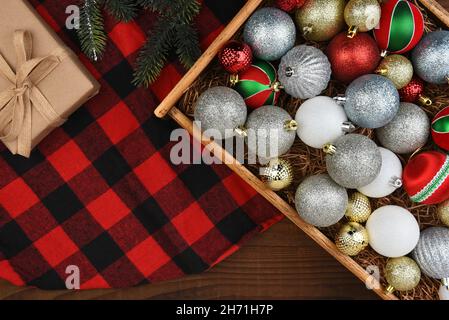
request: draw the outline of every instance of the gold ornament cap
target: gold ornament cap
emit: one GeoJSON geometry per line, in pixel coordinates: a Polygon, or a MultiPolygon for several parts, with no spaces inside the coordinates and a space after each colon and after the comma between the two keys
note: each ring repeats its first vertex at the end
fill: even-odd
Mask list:
{"type": "Polygon", "coordinates": [[[367,230],[363,226],[358,223],[354,222],[350,222],[342,226],[336,236],[335,242],[337,247],[339,251],[346,255],[351,256],[356,256],[368,246],[369,240],[367,230]]]}
{"type": "Polygon", "coordinates": [[[371,206],[369,198],[359,192],[354,192],[349,200],[347,209],[345,215],[348,220],[352,222],[363,223],[367,221],[370,216],[372,212],[371,206]]]}
{"type": "Polygon", "coordinates": [[[293,168],[291,164],[288,160],[280,159],[272,159],[266,167],[260,167],[260,173],[261,179],[271,190],[275,191],[279,191],[288,187],[292,184],[294,176],[293,172],[293,168]]]}
{"type": "Polygon", "coordinates": [[[416,262],[412,259],[404,256],[405,257],[393,258],[389,259],[385,267],[385,277],[389,285],[386,290],[391,294],[394,290],[401,291],[406,291],[414,289],[420,281],[421,277],[421,271],[419,267],[416,262]]]}

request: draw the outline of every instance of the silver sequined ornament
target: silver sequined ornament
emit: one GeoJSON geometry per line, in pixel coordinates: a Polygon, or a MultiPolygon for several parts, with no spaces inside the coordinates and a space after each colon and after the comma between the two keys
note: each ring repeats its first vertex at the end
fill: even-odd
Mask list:
{"type": "Polygon", "coordinates": [[[418,105],[404,102],[400,104],[399,112],[391,122],[384,127],[376,129],[376,135],[381,145],[397,154],[405,154],[414,152],[426,144],[428,140],[430,132],[430,120],[424,111],[418,105]]]}
{"type": "Polygon", "coordinates": [[[245,133],[249,152],[256,155],[262,159],[269,159],[277,157],[288,152],[295,140],[297,125],[288,112],[279,107],[273,106],[264,106],[255,110],[248,116],[245,133]]]}
{"type": "Polygon", "coordinates": [[[296,208],[300,216],[308,223],[318,227],[327,227],[337,223],[343,218],[348,202],[348,197],[346,189],[337,184],[326,174],[320,174],[306,178],[299,186],[296,192],[295,199],[296,208]]]}
{"type": "Polygon", "coordinates": [[[345,98],[338,98],[344,101],[344,107],[349,119],[355,124],[363,128],[377,128],[385,126],[394,118],[398,111],[400,103],[399,94],[393,83],[388,78],[373,74],[368,74],[360,77],[353,81],[347,88],[345,98]]]}
{"type": "Polygon", "coordinates": [[[369,184],[375,179],[380,172],[382,164],[382,159],[380,151],[376,144],[371,140],[365,136],[358,134],[349,134],[340,138],[335,143],[324,146],[324,150],[327,154],[326,159],[326,165],[329,174],[335,182],[344,187],[351,189],[356,189],[369,184]]]}
{"type": "Polygon", "coordinates": [[[251,16],[245,25],[243,35],[244,41],[252,47],[254,56],[260,59],[265,60],[272,61],[280,59],[284,54],[294,46],[296,39],[296,27],[291,17],[285,12],[279,9],[270,7],[266,7],[258,10],[251,16]]]}
{"type": "Polygon", "coordinates": [[[301,45],[293,48],[282,58],[279,68],[279,80],[287,93],[295,98],[306,99],[314,97],[318,95],[327,88],[331,75],[331,65],[326,55],[320,50],[314,47],[305,45],[301,45]]]}
{"type": "Polygon", "coordinates": [[[197,125],[201,125],[201,129],[204,133],[207,129],[206,135],[212,136],[217,139],[226,139],[234,136],[234,130],[244,125],[247,117],[247,108],[244,100],[236,91],[227,87],[213,87],[204,92],[198,99],[195,106],[194,117],[197,125]]]}
{"type": "Polygon", "coordinates": [[[421,235],[418,243],[413,252],[413,257],[420,267],[423,272],[429,277],[441,280],[446,286],[449,285],[449,229],[444,227],[430,227],[421,232],[421,235]]]}
{"type": "Polygon", "coordinates": [[[416,72],[419,76],[421,78],[427,82],[437,84],[449,83],[449,31],[445,30],[431,32],[424,36],[412,52],[412,61],[416,72]]]}

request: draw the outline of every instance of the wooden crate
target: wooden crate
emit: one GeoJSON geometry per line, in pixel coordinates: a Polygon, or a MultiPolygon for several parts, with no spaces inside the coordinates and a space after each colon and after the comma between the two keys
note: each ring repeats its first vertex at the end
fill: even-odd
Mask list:
{"type": "MultiPolygon", "coordinates": [[[[383,299],[388,300],[398,300],[395,295],[387,292],[366,270],[350,257],[343,254],[338,250],[333,242],[319,230],[301,219],[294,208],[292,207],[277,194],[265,186],[263,182],[219,145],[195,133],[192,120],[184,114],[175,106],[189,88],[211,63],[225,43],[231,39],[240,29],[255,10],[261,5],[264,0],[248,0],[245,5],[209,47],[195,64],[179,82],[176,86],[162,102],[154,112],[157,117],[162,118],[168,115],[197,139],[207,148],[213,151],[214,155],[228,165],[228,167],[242,178],[258,192],[269,201],[282,213],[313,240],[342,264],[364,283],[370,282],[376,293],[383,299]]],[[[449,26],[449,13],[435,0],[418,0],[424,6],[444,25],[449,26]]]]}

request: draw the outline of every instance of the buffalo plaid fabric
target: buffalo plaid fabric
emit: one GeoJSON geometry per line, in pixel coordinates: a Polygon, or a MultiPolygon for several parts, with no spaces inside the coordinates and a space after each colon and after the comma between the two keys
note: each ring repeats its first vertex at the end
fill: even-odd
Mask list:
{"type": "MultiPolygon", "coordinates": [[[[170,161],[170,133],[177,127],[172,121],[156,119],[153,115],[154,108],[182,76],[185,71],[175,60],[165,68],[159,80],[149,90],[136,88],[131,83],[133,71],[132,64],[145,39],[145,31],[150,29],[156,18],[149,13],[141,15],[134,23],[122,24],[107,16],[105,23],[110,39],[104,59],[93,65],[80,53],[80,58],[102,85],[101,93],[72,115],[67,123],[53,132],[34,150],[30,159],[12,156],[4,146],[0,147],[0,277],[18,285],[29,285],[47,289],[65,288],[67,266],[79,266],[82,289],[95,288],[123,287],[170,279],[204,271],[237,250],[243,242],[280,219],[278,213],[248,185],[222,165],[173,165],[170,161]]],[[[243,0],[224,1],[204,0],[202,11],[197,21],[203,49],[208,46],[243,4],[243,0]]],[[[71,48],[79,52],[75,32],[65,29],[66,9],[74,0],[35,0],[31,2],[38,12],[71,48]]]]}

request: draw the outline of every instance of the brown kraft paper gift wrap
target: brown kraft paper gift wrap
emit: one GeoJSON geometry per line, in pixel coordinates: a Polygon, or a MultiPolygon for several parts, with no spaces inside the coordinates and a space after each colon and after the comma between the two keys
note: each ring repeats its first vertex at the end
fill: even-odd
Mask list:
{"type": "MultiPolygon", "coordinates": [[[[23,85],[24,81],[19,80],[20,84],[14,85],[11,80],[6,79],[4,72],[0,71],[0,95],[8,91],[20,92],[21,97],[13,96],[16,101],[21,99],[30,101],[28,97],[42,94],[54,110],[53,114],[60,117],[51,123],[42,114],[35,105],[31,102],[31,132],[27,134],[32,137],[30,145],[32,149],[65,119],[89,99],[98,93],[100,85],[80,62],[74,53],[67,48],[55,33],[43,20],[26,0],[1,0],[0,15],[0,53],[17,78],[19,73],[18,62],[24,67],[24,58],[17,53],[16,47],[20,47],[19,51],[30,51],[25,60],[55,56],[46,59],[40,64],[31,73],[47,67],[43,77],[30,76],[31,83],[23,85]],[[35,87],[36,91],[30,90],[24,94],[22,93],[30,86],[35,87]],[[21,43],[20,39],[25,39],[27,43],[21,43]]],[[[18,139],[1,139],[7,148],[14,154],[18,153],[28,157],[30,152],[18,146],[18,139]]],[[[0,105],[0,136],[3,136],[11,130],[11,124],[1,129],[1,118],[12,118],[12,113],[5,111],[5,105],[0,105]]],[[[22,126],[23,139],[27,140],[26,120],[22,126]]]]}

